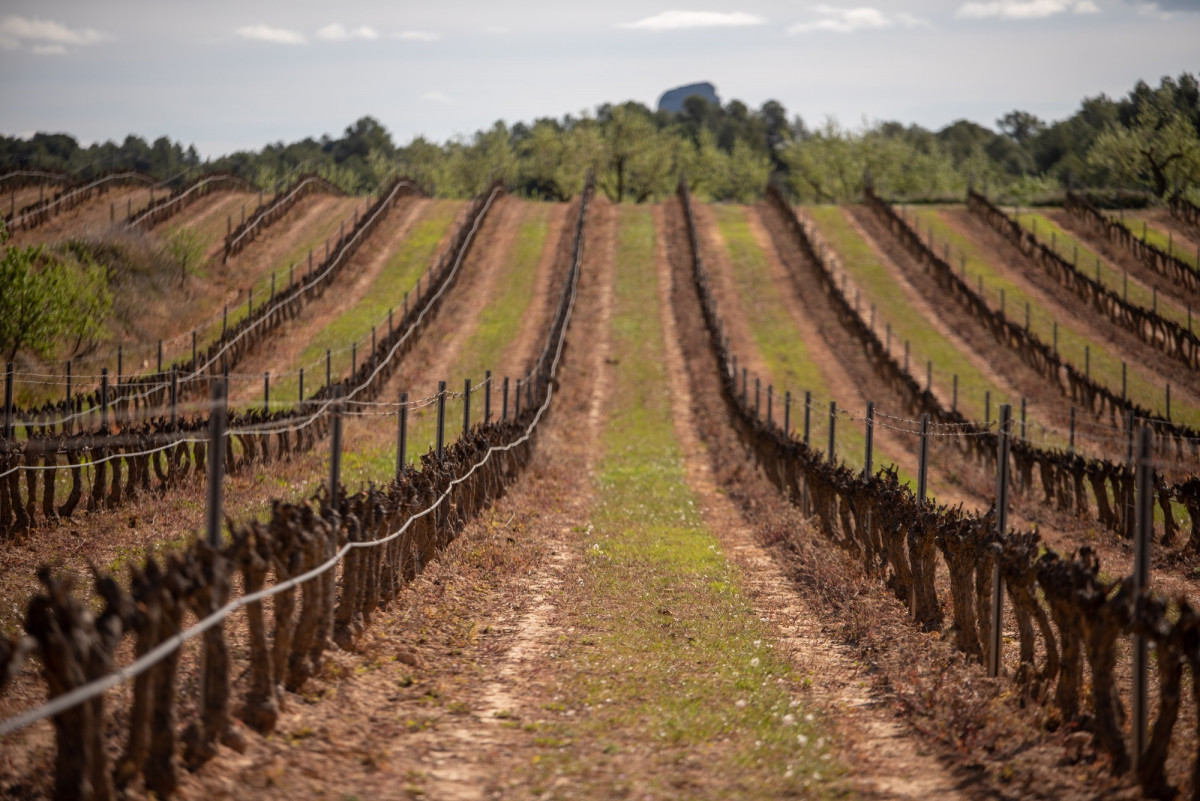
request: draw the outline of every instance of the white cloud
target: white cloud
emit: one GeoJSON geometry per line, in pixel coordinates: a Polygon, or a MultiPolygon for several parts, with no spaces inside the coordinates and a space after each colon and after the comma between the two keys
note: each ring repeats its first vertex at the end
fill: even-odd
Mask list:
{"type": "Polygon", "coordinates": [[[822,5],[818,5],[813,9],[820,18],[814,21],[792,25],[786,30],[790,34],[821,32],[850,33],[865,30],[881,30],[896,27],[906,28],[927,27],[930,23],[925,20],[904,12],[889,15],[878,9],[870,7],[844,8],[822,5]]]}
{"type": "Polygon", "coordinates": [[[1093,0],[991,0],[987,2],[969,2],[960,7],[955,13],[956,17],[969,19],[996,18],[1016,20],[1041,19],[1067,12],[1082,14],[1101,13],[1093,0]]]}
{"type": "Polygon", "coordinates": [[[441,40],[441,35],[434,32],[418,30],[406,30],[392,34],[393,38],[404,41],[422,41],[429,42],[441,40]]]}
{"type": "Polygon", "coordinates": [[[442,105],[453,105],[456,101],[446,94],[438,91],[430,91],[421,95],[421,99],[430,102],[436,103],[442,105]]]}
{"type": "Polygon", "coordinates": [[[279,44],[304,44],[308,41],[304,35],[296,31],[259,24],[239,28],[234,32],[238,36],[246,39],[262,41],[279,44]]]}
{"type": "Polygon", "coordinates": [[[621,23],[617,27],[658,31],[694,28],[735,27],[762,25],[766,23],[766,19],[743,12],[725,12],[669,10],[631,23],[621,23]]]}
{"type": "Polygon", "coordinates": [[[327,41],[342,41],[353,39],[374,40],[379,38],[378,32],[367,26],[363,26],[353,29],[349,29],[338,23],[333,23],[320,28],[316,33],[316,38],[327,41]]]}
{"type": "Polygon", "coordinates": [[[1200,12],[1200,0],[1156,0],[1149,2],[1142,0],[1132,0],[1140,14],[1156,17],[1161,20],[1169,20],[1175,17],[1175,12],[1194,13],[1200,12]]]}
{"type": "Polygon", "coordinates": [[[35,19],[16,16],[9,16],[0,21],[0,49],[18,49],[23,45],[40,54],[61,54],[67,52],[67,46],[80,46],[94,44],[110,38],[107,34],[93,29],[72,29],[61,23],[50,20],[35,19]]]}

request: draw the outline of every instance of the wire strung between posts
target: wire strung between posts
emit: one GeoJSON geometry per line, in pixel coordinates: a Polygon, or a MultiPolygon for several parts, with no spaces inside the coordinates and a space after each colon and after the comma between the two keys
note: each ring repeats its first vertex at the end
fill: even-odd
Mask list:
{"type": "MultiPolygon", "coordinates": [[[[277,427],[273,421],[229,430],[226,435],[235,435],[292,433],[302,430],[326,414],[331,406],[352,400],[354,395],[370,384],[417,328],[422,324],[434,301],[440,298],[450,285],[461,264],[467,250],[466,244],[474,238],[485,214],[503,187],[496,187],[492,191],[468,233],[451,270],[436,292],[426,296],[426,301],[413,322],[369,375],[343,398],[330,398],[318,403],[317,408],[305,418],[277,427]]],[[[168,444],[155,449],[134,454],[114,454],[91,463],[99,463],[126,456],[146,456],[166,450],[180,443],[191,443],[204,442],[203,438],[190,437],[177,439],[168,444]]],[[[49,469],[58,469],[63,466],[27,465],[21,464],[0,474],[0,478],[22,470],[49,469]]]]}
{"type": "MultiPolygon", "coordinates": [[[[124,396],[117,400],[121,402],[126,402],[143,399],[154,393],[163,391],[170,386],[170,381],[165,381],[151,385],[142,392],[124,396]]],[[[178,384],[214,380],[211,376],[202,375],[203,370],[215,362],[216,356],[203,367],[187,375],[175,377],[178,384]]],[[[95,412],[91,409],[90,409],[57,418],[53,421],[46,421],[46,425],[52,423],[60,425],[79,419],[95,412]]],[[[397,347],[407,339],[412,330],[422,322],[430,303],[431,298],[427,295],[425,305],[418,317],[397,343],[397,347]]],[[[433,301],[440,297],[449,281],[460,267],[462,254],[465,250],[465,245],[455,262],[455,264],[442,288],[432,296],[433,301]]],[[[501,190],[497,189],[492,192],[479,216],[483,216],[494,200],[496,193],[501,190]]],[[[479,221],[478,217],[469,232],[465,242],[472,240],[478,229],[479,221]]],[[[380,364],[380,367],[390,361],[395,352],[395,346],[380,364]]],[[[378,368],[365,380],[364,384],[370,383],[378,373],[378,368]]],[[[317,414],[323,414],[331,401],[325,401],[317,414]]],[[[247,376],[247,380],[259,381],[262,376],[247,376]]],[[[352,349],[353,345],[342,348],[337,353],[343,353],[352,349]]],[[[299,373],[281,373],[279,377],[288,377],[299,373]]],[[[362,387],[358,387],[347,397],[351,397],[362,387]]],[[[375,325],[380,325],[387,316],[381,318],[375,325]]],[[[335,265],[331,265],[322,275],[322,277],[335,265]]],[[[317,364],[325,360],[319,360],[312,363],[317,364]]],[[[236,338],[228,343],[226,347],[234,342],[236,338]]],[[[254,430],[262,432],[262,428],[254,430]]],[[[343,249],[349,247],[349,242],[343,249]]],[[[411,182],[402,182],[402,185],[411,182]]],[[[311,363],[308,367],[314,366],[311,363]]]]}
{"type": "Polygon", "coordinates": [[[135,178],[151,185],[161,187],[166,185],[158,183],[154,179],[139,172],[125,172],[119,174],[109,175],[94,181],[84,186],[72,190],[52,202],[26,214],[15,217],[9,222],[10,226],[23,223],[25,220],[42,213],[80,194],[106,182],[122,178],[135,178]]]}
{"type": "MultiPolygon", "coordinates": [[[[355,231],[349,241],[344,244],[326,269],[307,282],[303,282],[264,312],[260,309],[258,318],[223,344],[217,352],[201,366],[195,366],[191,372],[180,376],[178,380],[182,383],[198,380],[204,380],[206,371],[219,361],[231,346],[268,319],[281,307],[314,288],[341,263],[346,251],[361,237],[365,228],[383,213],[398,191],[402,188],[418,189],[411,181],[399,181],[386,201],[380,204],[375,213],[355,231]]],[[[166,387],[168,382],[158,382],[151,385],[143,391],[126,397],[130,400],[142,399],[166,387]]],[[[214,315],[196,327],[203,327],[212,324],[223,317],[223,313],[214,315]]],[[[157,343],[133,348],[130,352],[141,352],[157,348],[157,343]]],[[[188,332],[164,341],[174,343],[181,340],[186,341],[191,336],[188,332]]],[[[347,347],[338,353],[351,348],[347,347]]]]}
{"type": "MultiPolygon", "coordinates": [[[[287,202],[294,195],[304,187],[310,183],[331,183],[319,176],[311,176],[306,178],[298,184],[285,196],[279,199],[273,200],[266,212],[287,202]]],[[[251,225],[244,230],[231,240],[230,245],[235,245],[244,237],[257,228],[262,221],[262,216],[260,213],[258,219],[252,220],[251,225]]],[[[256,210],[257,215],[260,210],[256,210]]]]}
{"type": "MultiPolygon", "coordinates": [[[[303,574],[231,601],[187,629],[172,636],[127,666],[72,690],[34,709],[0,721],[0,736],[4,736],[39,721],[91,700],[102,693],[143,673],[187,642],[221,623],[234,612],[243,607],[305,583],[335,568],[351,549],[377,547],[397,539],[417,521],[434,511],[448,498],[455,487],[464,482],[489,461],[495,453],[508,451],[527,442],[543,418],[553,397],[555,382],[546,381],[546,396],[521,437],[502,446],[490,446],[486,453],[462,476],[451,481],[445,491],[427,508],[409,517],[398,529],[382,539],[346,543],[327,561],[303,574]]],[[[549,372],[552,379],[557,372],[577,294],[578,271],[576,263],[564,324],[561,330],[549,372]]]]}
{"type": "Polygon", "coordinates": [[[222,174],[207,177],[198,181],[181,194],[172,198],[168,202],[154,208],[148,209],[143,212],[135,218],[129,221],[129,225],[134,226],[138,225],[149,216],[180,202],[194,192],[211,183],[222,181],[229,181],[232,179],[231,175],[222,174]]]}
{"type": "Polygon", "coordinates": [[[326,269],[276,303],[265,313],[260,313],[259,318],[222,345],[215,355],[202,366],[196,366],[191,375],[201,375],[210,367],[234,344],[266,320],[277,310],[309,290],[314,288],[340,264],[348,249],[362,236],[364,231],[385,211],[401,188],[418,189],[411,181],[399,181],[393,188],[387,199],[380,203],[374,214],[367,220],[363,221],[350,238],[340,249],[326,269]]]}

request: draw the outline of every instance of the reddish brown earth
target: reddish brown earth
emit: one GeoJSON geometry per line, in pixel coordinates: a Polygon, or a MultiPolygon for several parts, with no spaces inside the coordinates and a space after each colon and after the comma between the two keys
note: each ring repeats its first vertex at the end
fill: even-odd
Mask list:
{"type": "MultiPolygon", "coordinates": [[[[308,367],[310,375],[318,373],[314,365],[301,365],[297,363],[313,336],[360,302],[370,290],[390,258],[428,208],[430,200],[406,197],[399,200],[379,227],[373,231],[367,242],[341,270],[337,277],[320,297],[305,305],[300,315],[277,329],[237,366],[236,372],[256,376],[266,372],[278,376],[295,371],[302,366],[308,367]]],[[[262,389],[260,382],[236,384],[231,383],[231,400],[236,403],[246,403],[261,399],[262,389]]],[[[453,231],[448,229],[438,249],[439,254],[453,231]]],[[[333,375],[335,380],[343,376],[333,375]]]]}
{"type": "MultiPolygon", "coordinates": [[[[13,232],[13,244],[21,245],[39,242],[46,242],[103,231],[115,222],[119,224],[126,219],[131,210],[134,214],[147,206],[151,197],[151,189],[139,185],[113,188],[101,194],[94,195],[85,202],[74,208],[52,216],[49,220],[29,230],[17,230],[13,232]]],[[[161,188],[154,190],[154,198],[160,198],[167,190],[161,188]]]]}
{"type": "MultiPolygon", "coordinates": [[[[334,651],[322,672],[300,695],[289,695],[276,733],[267,739],[247,732],[244,754],[221,746],[216,758],[194,774],[183,772],[180,798],[529,798],[530,763],[548,746],[538,742],[536,724],[549,716],[564,647],[585,647],[567,636],[557,588],[576,580],[586,542],[577,529],[588,517],[609,389],[616,366],[609,360],[615,241],[615,209],[597,200],[589,223],[584,269],[556,404],[539,433],[536,455],[529,469],[504,497],[469,524],[456,541],[389,608],[380,611],[355,652],[334,651]]],[[[946,633],[920,633],[886,589],[822,536],[767,484],[736,439],[717,391],[716,370],[691,282],[681,213],[671,202],[654,211],[659,247],[655,260],[677,437],[683,446],[688,482],[726,553],[742,568],[742,582],[756,613],[768,624],[778,648],[812,681],[806,701],[822,709],[833,727],[834,751],[849,774],[819,789],[829,797],[1074,799],[1136,797],[1075,734],[1003,680],[990,680],[951,649],[946,633]]],[[[500,258],[491,254],[516,227],[511,211],[482,240],[490,247],[472,255],[483,275],[469,269],[417,348],[424,370],[444,365],[461,319],[448,311],[478,312],[478,297],[500,258]]],[[[44,793],[51,779],[48,726],[39,726],[0,753],[0,787],[15,769],[34,770],[34,790],[44,793]]],[[[185,654],[182,688],[191,693],[196,681],[196,658],[185,654]]],[[[706,790],[705,766],[682,767],[699,794],[706,790]]],[[[87,521],[110,520],[107,546],[113,554],[119,515],[104,513],[87,521]]],[[[570,797],[570,777],[561,777],[544,796],[570,797]]],[[[320,471],[315,459],[294,462],[296,477],[320,471]]],[[[13,695],[0,698],[0,717],[13,711],[13,695]]],[[[290,468],[271,470],[271,483],[293,474],[290,468]]],[[[543,254],[537,287],[551,259],[543,254]]]]}
{"type": "MultiPolygon", "coordinates": [[[[1129,543],[1092,520],[1077,519],[1071,514],[1060,512],[1043,502],[1040,485],[1012,496],[1014,518],[1012,525],[1036,527],[1046,545],[1068,555],[1084,544],[1096,550],[1106,570],[1115,575],[1126,575],[1132,569],[1133,553],[1129,543]]],[[[987,358],[993,369],[1011,381],[1031,403],[1031,408],[1055,410],[1064,417],[1067,404],[1060,395],[1022,364],[1006,349],[998,348],[988,332],[956,304],[944,303],[935,308],[926,307],[926,319],[939,319],[958,333],[964,343],[958,350],[977,359],[987,358]]],[[[849,211],[892,274],[917,288],[926,301],[940,294],[932,281],[867,209],[857,207],[849,211]]],[[[1167,594],[1194,594],[1199,577],[1194,559],[1180,557],[1173,548],[1159,548],[1154,551],[1155,567],[1151,577],[1154,587],[1167,594]]],[[[988,504],[994,496],[994,477],[983,471],[972,461],[955,455],[953,449],[947,447],[940,456],[957,478],[988,504]]],[[[967,212],[954,210],[942,215],[958,232],[968,237],[981,237],[976,243],[987,252],[986,246],[993,244],[986,226],[967,212]]],[[[1036,289],[1022,283],[1005,258],[1024,258],[1014,248],[993,251],[992,266],[1001,271],[1012,270],[1007,276],[1043,303],[1036,289]]]]}

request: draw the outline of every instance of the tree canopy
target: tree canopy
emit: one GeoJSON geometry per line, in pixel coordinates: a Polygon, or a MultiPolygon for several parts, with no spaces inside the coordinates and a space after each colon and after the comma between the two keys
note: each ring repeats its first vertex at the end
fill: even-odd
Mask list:
{"type": "MultiPolygon", "coordinates": [[[[773,99],[755,109],[736,99],[717,106],[696,95],[686,99],[680,112],[653,111],[639,103],[603,104],[590,113],[509,124],[500,120],[487,129],[440,144],[421,137],[399,147],[376,117],[363,116],[338,135],[269,144],[257,151],[241,151],[214,160],[210,167],[231,170],[267,189],[298,171],[317,171],[351,191],[368,192],[393,173],[409,174],[439,196],[473,196],[491,179],[503,179],[515,192],[531,198],[565,200],[578,190],[588,169],[596,171],[599,188],[613,200],[639,202],[657,199],[672,191],[678,174],[685,173],[700,197],[744,201],[758,197],[769,179],[805,200],[834,202],[857,199],[867,172],[885,193],[912,198],[959,197],[972,179],[998,188],[1071,185],[1194,193],[1200,175],[1200,87],[1195,76],[1185,73],[1178,78],[1164,77],[1157,88],[1140,81],[1125,98],[1114,100],[1103,94],[1083,99],[1075,114],[1050,123],[1025,110],[1015,109],[995,119],[995,129],[967,120],[957,120],[936,131],[888,120],[850,129],[830,120],[811,126],[773,99]]],[[[200,164],[195,148],[160,137],[151,144],[136,136],[83,148],[69,135],[40,133],[26,140],[0,136],[0,163],[80,172],[136,167],[166,179],[200,164]]]]}

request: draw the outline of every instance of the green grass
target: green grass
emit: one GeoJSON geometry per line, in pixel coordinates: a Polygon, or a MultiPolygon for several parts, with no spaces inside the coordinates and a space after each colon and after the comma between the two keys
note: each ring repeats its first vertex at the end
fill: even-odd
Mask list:
{"type": "MultiPolygon", "coordinates": [[[[471,378],[474,387],[484,380],[485,371],[496,368],[519,331],[522,318],[529,310],[538,266],[549,234],[553,207],[547,204],[525,204],[524,215],[495,285],[494,293],[478,316],[460,324],[473,327],[446,377],[430,376],[427,386],[415,387],[409,390],[410,399],[436,394],[436,381],[446,379],[449,392],[462,392],[465,378],[471,378]]],[[[394,446],[360,448],[346,463],[347,476],[363,480],[379,480],[392,474],[395,462],[394,446]]],[[[408,457],[409,463],[418,462],[421,455],[436,445],[436,406],[430,406],[409,415],[408,457]]],[[[464,410],[462,400],[452,399],[446,403],[445,442],[447,446],[461,436],[464,410]]],[[[482,420],[484,405],[483,391],[473,393],[471,401],[471,423],[482,420]]],[[[498,376],[492,390],[494,418],[499,416],[502,377],[498,376]]]]}
{"type": "Polygon", "coordinates": [[[1186,308],[1177,304],[1163,295],[1159,295],[1156,302],[1153,290],[1144,286],[1135,280],[1126,283],[1126,271],[1113,266],[1080,240],[1043,214],[1030,212],[1018,214],[1018,221],[1026,230],[1035,231],[1040,242],[1049,246],[1067,262],[1076,265],[1079,270],[1090,278],[1096,279],[1098,265],[1101,284],[1136,305],[1149,309],[1157,308],[1159,315],[1183,326],[1187,324],[1186,308]]]}
{"type": "Polygon", "coordinates": [[[1010,397],[983,375],[957,347],[943,336],[922,316],[913,312],[902,287],[891,277],[866,240],[856,233],[840,207],[822,206],[806,209],[822,236],[839,256],[840,263],[860,288],[864,297],[861,307],[864,319],[870,320],[869,305],[876,306],[876,331],[882,340],[887,341],[885,330],[887,322],[892,326],[892,352],[902,364],[905,340],[911,343],[910,372],[923,384],[925,361],[932,360],[934,385],[950,390],[954,375],[958,376],[958,408],[969,418],[983,421],[986,415],[986,393],[990,392],[992,419],[997,417],[1000,404],[1020,401],[1010,397]]]}
{"type": "MultiPolygon", "coordinates": [[[[943,209],[909,208],[903,211],[911,220],[914,215],[924,238],[932,227],[934,235],[934,248],[942,256],[947,242],[951,248],[951,263],[960,270],[964,256],[967,281],[977,290],[982,275],[985,296],[993,308],[1000,307],[1000,291],[1004,290],[1005,310],[1011,319],[1024,323],[1026,303],[1030,310],[1030,330],[1042,341],[1051,345],[1054,341],[1054,328],[1057,321],[1058,350],[1061,356],[1082,371],[1087,369],[1093,379],[1120,394],[1122,383],[1122,360],[1109,352],[1103,343],[1097,343],[1059,320],[1057,315],[1021,289],[995,266],[995,257],[953,229],[945,219],[943,209]]],[[[1159,379],[1136,362],[1126,364],[1126,389],[1129,399],[1160,414],[1165,412],[1165,393],[1159,379]]],[[[1200,411],[1186,407],[1176,398],[1172,400],[1172,419],[1194,425],[1200,422],[1200,411]]],[[[1039,231],[1051,222],[1039,223],[1039,231]]]]}
{"type": "MultiPolygon", "coordinates": [[[[734,283],[756,346],[770,373],[763,377],[764,383],[774,381],[778,395],[778,415],[782,416],[783,393],[791,390],[795,404],[792,411],[791,424],[796,430],[803,426],[803,394],[805,390],[813,392],[814,406],[811,415],[810,443],[824,451],[828,444],[828,419],[827,404],[832,395],[826,375],[813,360],[771,278],[765,255],[754,238],[747,219],[745,206],[713,205],[712,209],[732,266],[734,283]]],[[[837,457],[860,469],[864,463],[865,433],[857,425],[843,419],[835,429],[837,457]]],[[[896,461],[877,447],[874,462],[881,467],[896,461]]],[[[753,402],[753,375],[748,383],[748,398],[753,402]]],[[[765,413],[765,385],[760,406],[765,413]]],[[[847,400],[833,398],[844,404],[847,400]]]]}
{"type": "Polygon", "coordinates": [[[586,550],[578,582],[567,583],[560,608],[567,612],[555,650],[565,655],[567,676],[541,721],[533,724],[535,791],[562,775],[582,797],[620,797],[631,790],[678,798],[681,774],[688,777],[687,798],[775,798],[824,790],[823,781],[842,771],[826,754],[819,721],[793,700],[803,679],[769,643],[769,633],[742,594],[739,572],[724,558],[717,540],[705,525],[686,480],[680,448],[674,436],[654,266],[654,227],[649,209],[624,205],[618,213],[612,357],[617,366],[590,524],[580,527],[586,550]]]}
{"type": "Polygon", "coordinates": [[[1172,236],[1169,232],[1149,223],[1145,220],[1133,217],[1127,218],[1111,215],[1111,219],[1135,234],[1138,239],[1142,239],[1188,264],[1195,268],[1200,268],[1200,252],[1187,250],[1174,241],[1172,236]]]}
{"type": "MultiPolygon", "coordinates": [[[[325,256],[324,243],[329,240],[331,254],[341,225],[344,221],[347,232],[353,227],[353,209],[362,204],[363,198],[338,199],[316,223],[296,238],[294,247],[260,276],[252,285],[252,299],[255,310],[270,299],[271,270],[276,273],[276,292],[282,292],[287,287],[289,268],[294,265],[294,275],[298,286],[308,269],[308,254],[311,249],[313,256],[313,270],[317,270],[325,256]]],[[[222,330],[222,320],[219,316],[207,329],[198,333],[199,346],[202,350],[208,342],[219,338],[222,330]]],[[[228,308],[228,325],[231,329],[248,314],[248,303],[244,300],[228,308]]],[[[184,358],[190,358],[190,345],[184,358]]]]}
{"type": "Polygon", "coordinates": [[[391,256],[370,287],[355,305],[340,315],[315,335],[278,383],[273,384],[272,396],[289,403],[298,398],[298,375],[290,374],[302,367],[306,368],[306,395],[311,395],[320,385],[324,377],[324,357],[327,349],[331,351],[332,373],[335,380],[349,374],[352,364],[351,342],[358,343],[357,361],[360,365],[367,359],[371,348],[370,327],[377,325],[377,338],[382,339],[387,333],[386,317],[389,309],[395,308],[394,319],[397,326],[402,316],[404,294],[413,290],[419,277],[424,274],[433,262],[438,244],[455,219],[459,205],[450,201],[435,201],[414,225],[410,233],[391,256]]]}

